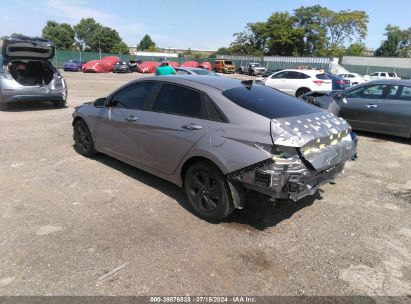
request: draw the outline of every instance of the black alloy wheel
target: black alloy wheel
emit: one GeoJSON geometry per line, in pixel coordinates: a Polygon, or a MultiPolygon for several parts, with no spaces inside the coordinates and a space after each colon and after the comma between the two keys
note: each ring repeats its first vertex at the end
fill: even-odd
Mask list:
{"type": "Polygon", "coordinates": [[[205,162],[199,162],[190,167],[185,175],[184,186],[187,198],[193,211],[200,217],[208,221],[218,221],[228,216],[234,209],[225,176],[212,164],[205,162]]]}
{"type": "Polygon", "coordinates": [[[82,155],[87,157],[91,157],[92,156],[96,153],[94,148],[94,144],[92,139],[91,134],[87,126],[83,120],[79,120],[75,123],[74,128],[74,140],[75,142],[74,147],[77,152],[82,155]]]}

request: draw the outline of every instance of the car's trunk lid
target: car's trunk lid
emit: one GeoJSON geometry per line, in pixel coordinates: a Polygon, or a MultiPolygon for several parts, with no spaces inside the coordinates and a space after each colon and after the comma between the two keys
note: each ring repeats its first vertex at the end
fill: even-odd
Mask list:
{"type": "Polygon", "coordinates": [[[0,40],[0,46],[2,50],[2,54],[4,58],[13,59],[51,59],[55,53],[55,49],[54,44],[50,41],[40,38],[36,38],[22,37],[20,38],[11,38],[0,40]]]}
{"type": "Polygon", "coordinates": [[[319,171],[324,170],[345,161],[351,157],[354,152],[354,146],[350,136],[351,129],[348,123],[344,120],[331,114],[324,112],[318,112],[312,114],[271,120],[271,134],[274,145],[293,147],[297,148],[302,157],[311,164],[314,169],[319,171]]]}

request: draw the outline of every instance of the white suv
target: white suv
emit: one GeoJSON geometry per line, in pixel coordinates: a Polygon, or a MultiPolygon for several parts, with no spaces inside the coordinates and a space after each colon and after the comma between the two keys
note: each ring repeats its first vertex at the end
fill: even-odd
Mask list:
{"type": "Polygon", "coordinates": [[[264,83],[265,85],[279,90],[285,93],[299,97],[311,91],[316,92],[327,92],[332,90],[332,80],[328,78],[326,74],[321,71],[315,70],[306,70],[290,69],[288,70],[284,70],[277,72],[266,78],[264,83]]]}
{"type": "Polygon", "coordinates": [[[350,82],[352,86],[363,83],[367,81],[365,78],[360,75],[356,73],[347,73],[343,74],[339,74],[339,76],[346,80],[350,80],[350,82]]]}
{"type": "Polygon", "coordinates": [[[369,78],[372,80],[381,79],[401,79],[396,73],[390,72],[375,72],[371,74],[369,78]]]}

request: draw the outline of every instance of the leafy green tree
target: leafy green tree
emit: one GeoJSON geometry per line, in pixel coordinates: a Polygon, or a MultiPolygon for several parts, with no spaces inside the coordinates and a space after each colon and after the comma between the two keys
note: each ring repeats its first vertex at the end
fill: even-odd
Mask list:
{"type": "Polygon", "coordinates": [[[116,43],[111,50],[111,52],[117,53],[128,54],[129,52],[129,48],[126,43],[122,42],[118,42],[120,43],[116,43]]]}
{"type": "Polygon", "coordinates": [[[290,14],[286,12],[281,12],[283,13],[276,12],[269,17],[266,23],[267,38],[267,46],[268,50],[266,53],[269,55],[278,55],[282,56],[291,55],[303,55],[300,51],[301,49],[299,46],[301,43],[303,32],[300,28],[294,28],[294,18],[290,16],[290,14]]]}
{"type": "Polygon", "coordinates": [[[138,45],[137,47],[139,51],[140,50],[144,51],[147,50],[155,50],[156,46],[156,45],[149,35],[147,33],[142,39],[138,45]]]}
{"type": "Polygon", "coordinates": [[[402,30],[397,26],[387,25],[386,29],[386,33],[384,34],[387,38],[382,42],[380,47],[375,51],[375,55],[377,56],[398,57],[396,56],[405,57],[410,57],[411,43],[411,28],[406,30],[402,30]]]}
{"type": "Polygon", "coordinates": [[[74,38],[75,34],[73,29],[70,24],[64,23],[58,23],[54,21],[47,21],[46,26],[42,30],[42,37],[49,40],[54,41],[56,48],[61,49],[70,49],[75,42],[74,38]]]}
{"type": "Polygon", "coordinates": [[[227,54],[250,55],[276,55],[291,56],[295,55],[304,56],[342,56],[345,52],[346,47],[354,42],[359,43],[365,38],[367,31],[368,15],[362,11],[343,11],[335,12],[319,5],[314,6],[302,7],[295,10],[293,14],[286,12],[275,12],[264,22],[249,23],[243,32],[233,34],[235,39],[228,48],[222,48],[217,51],[220,55],[224,50],[227,54]]]}
{"type": "Polygon", "coordinates": [[[353,43],[346,49],[345,54],[345,55],[354,56],[362,56],[366,50],[365,44],[363,43],[353,43]]]}
{"type": "Polygon", "coordinates": [[[90,38],[88,38],[88,44],[91,50],[94,51],[109,52],[113,49],[116,44],[117,46],[122,43],[122,40],[119,35],[117,31],[108,27],[106,27],[102,26],[102,27],[97,30],[98,31],[93,32],[90,38]]]}
{"type": "Polygon", "coordinates": [[[304,7],[304,6],[294,10],[294,17],[293,15],[294,23],[294,27],[299,29],[303,33],[300,36],[300,42],[298,45],[299,50],[299,54],[307,56],[318,56],[324,54],[326,46],[327,33],[327,29],[324,23],[324,18],[330,11],[326,8],[319,5],[313,5],[315,6],[304,7]]]}
{"type": "Polygon", "coordinates": [[[1,36],[0,39],[14,38],[18,38],[26,36],[20,33],[13,33],[9,36],[5,35],[6,36],[1,36]]]}
{"type": "Polygon", "coordinates": [[[324,20],[324,24],[326,25],[327,31],[326,47],[327,51],[325,55],[332,56],[339,56],[338,51],[345,48],[345,43],[352,43],[353,41],[360,42],[366,37],[367,33],[368,15],[363,11],[343,11],[337,12],[329,11],[325,13],[324,20]]]}
{"type": "MultiPolygon", "coordinates": [[[[77,39],[84,42],[85,45],[90,47],[90,42],[99,30],[101,30],[102,26],[102,25],[98,23],[92,18],[84,18],[80,20],[80,22],[73,27],[76,35],[77,39]]],[[[93,49],[94,52],[97,49],[93,49]]]]}

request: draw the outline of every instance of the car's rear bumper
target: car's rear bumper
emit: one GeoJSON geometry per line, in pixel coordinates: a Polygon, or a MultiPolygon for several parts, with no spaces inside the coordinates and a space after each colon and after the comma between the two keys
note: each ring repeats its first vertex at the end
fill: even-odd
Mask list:
{"type": "Polygon", "coordinates": [[[26,101],[61,101],[67,99],[67,88],[64,80],[63,79],[62,88],[58,88],[52,89],[49,87],[23,88],[18,88],[14,89],[8,88],[0,88],[0,103],[8,103],[26,101]]]}
{"type": "Polygon", "coordinates": [[[251,169],[246,168],[238,172],[233,173],[229,175],[230,179],[242,183],[248,189],[254,190],[275,199],[289,199],[297,201],[307,196],[312,195],[317,191],[320,186],[332,182],[343,172],[345,162],[339,164],[322,171],[310,170],[303,165],[297,166],[290,170],[287,166],[266,160],[266,161],[255,165],[251,169]]]}
{"type": "Polygon", "coordinates": [[[63,70],[66,71],[81,71],[81,67],[63,67],[63,70]]]}
{"type": "Polygon", "coordinates": [[[11,103],[15,102],[32,101],[61,101],[65,100],[65,98],[63,94],[48,94],[46,95],[17,95],[6,98],[2,98],[0,99],[0,103],[11,103]]]}

